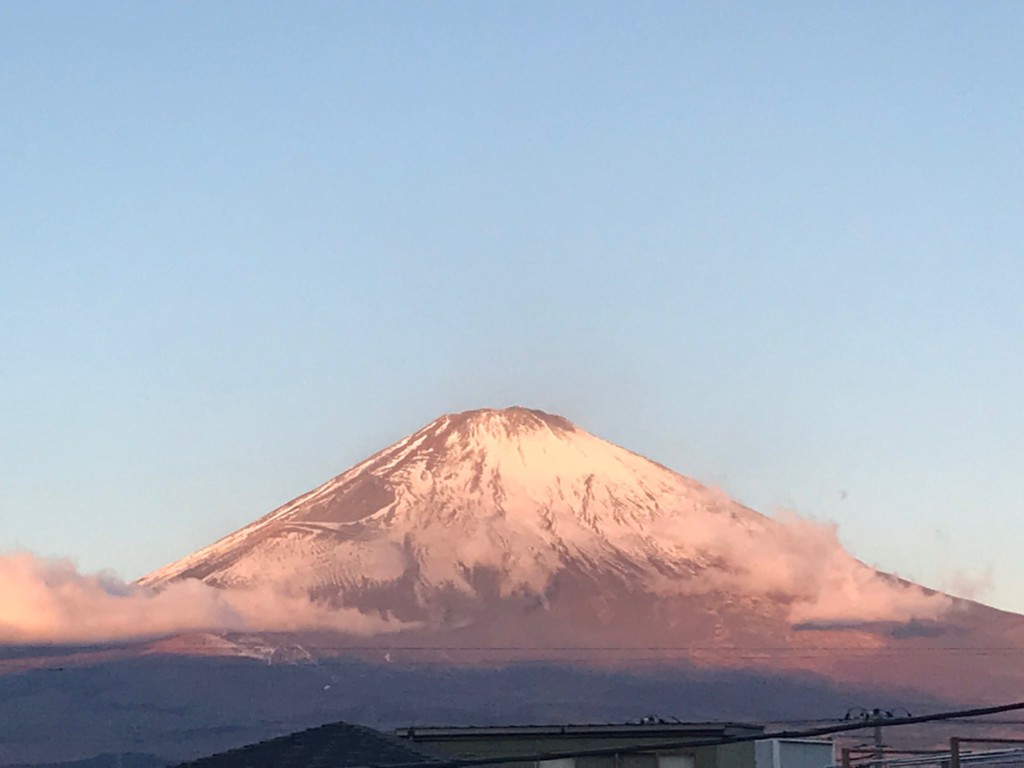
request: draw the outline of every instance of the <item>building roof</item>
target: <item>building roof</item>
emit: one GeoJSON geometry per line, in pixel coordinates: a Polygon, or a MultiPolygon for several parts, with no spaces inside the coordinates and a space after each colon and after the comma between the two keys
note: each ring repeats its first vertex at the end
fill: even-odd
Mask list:
{"type": "Polygon", "coordinates": [[[407,763],[435,762],[437,758],[403,741],[368,727],[342,722],[336,722],[209,756],[180,764],[177,768],[356,768],[364,766],[383,766],[407,763]]]}
{"type": "Polygon", "coordinates": [[[653,720],[636,723],[598,724],[515,725],[509,726],[410,727],[397,729],[395,734],[402,739],[418,740],[505,737],[571,737],[610,738],[633,737],[674,739],[683,738],[711,738],[728,736],[755,735],[764,732],[764,726],[751,724],[726,722],[695,723],[653,720]]]}

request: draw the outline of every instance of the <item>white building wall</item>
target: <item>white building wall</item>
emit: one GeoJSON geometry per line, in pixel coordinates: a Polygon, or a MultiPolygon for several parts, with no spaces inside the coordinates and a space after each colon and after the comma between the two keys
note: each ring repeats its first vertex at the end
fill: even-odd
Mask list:
{"type": "Polygon", "coordinates": [[[755,742],[755,768],[826,768],[834,763],[834,747],[832,741],[805,739],[771,739],[755,742]]]}

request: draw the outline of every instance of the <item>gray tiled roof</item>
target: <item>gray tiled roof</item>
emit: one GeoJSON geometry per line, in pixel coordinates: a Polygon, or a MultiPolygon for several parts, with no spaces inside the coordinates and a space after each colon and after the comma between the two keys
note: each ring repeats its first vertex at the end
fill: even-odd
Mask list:
{"type": "Polygon", "coordinates": [[[180,764],[177,768],[358,768],[364,766],[381,766],[437,760],[434,756],[420,750],[408,743],[365,726],[336,722],[180,764]]]}

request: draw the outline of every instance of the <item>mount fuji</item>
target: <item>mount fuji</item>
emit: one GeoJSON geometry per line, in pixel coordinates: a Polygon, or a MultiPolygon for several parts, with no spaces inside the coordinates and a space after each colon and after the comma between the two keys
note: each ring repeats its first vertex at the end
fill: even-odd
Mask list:
{"type": "MultiPolygon", "coordinates": [[[[715,667],[758,667],[810,671],[838,680],[896,682],[937,692],[979,686],[975,668],[991,648],[1021,647],[1024,618],[931,590],[869,567],[840,546],[834,527],[795,517],[767,517],[728,498],[725,494],[591,434],[559,416],[514,406],[446,415],[314,489],[226,537],[141,579],[141,584],[153,588],[192,578],[226,590],[270,589],[307,596],[320,605],[363,612],[389,621],[394,626],[368,645],[408,659],[438,659],[451,663],[483,659],[582,660],[620,666],[643,660],[681,659],[715,667]]],[[[301,635],[302,652],[315,655],[367,647],[367,638],[309,631],[301,635]]]]}
{"type": "Polygon", "coordinates": [[[191,577],[228,590],[268,586],[336,605],[388,613],[401,621],[426,623],[434,628],[472,623],[477,612],[496,600],[516,601],[524,608],[550,612],[570,577],[590,583],[595,598],[615,589],[660,598],[708,596],[723,602],[745,601],[747,613],[782,615],[795,624],[935,618],[954,606],[948,597],[884,575],[856,561],[837,544],[833,529],[797,519],[774,520],[647,459],[591,435],[561,417],[522,408],[449,414],[233,534],[141,579],[149,587],[191,577]]]}

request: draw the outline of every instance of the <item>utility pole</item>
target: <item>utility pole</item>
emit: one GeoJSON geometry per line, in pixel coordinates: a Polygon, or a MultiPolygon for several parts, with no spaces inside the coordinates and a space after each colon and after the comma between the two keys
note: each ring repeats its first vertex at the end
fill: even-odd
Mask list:
{"type": "MultiPolygon", "coordinates": [[[[849,708],[844,719],[849,720],[859,719],[871,724],[873,731],[873,755],[872,768],[884,768],[885,760],[885,748],[882,730],[885,720],[897,717],[896,710],[885,710],[876,707],[870,710],[860,707],[849,708]]],[[[902,709],[902,713],[909,717],[910,713],[902,709]]],[[[952,768],[959,768],[957,765],[952,768]]]]}
{"type": "MultiPolygon", "coordinates": [[[[882,712],[879,708],[874,708],[871,713],[875,723],[873,730],[875,752],[874,750],[874,768],[883,768],[884,758],[884,747],[882,737],[882,728],[881,724],[882,712]]],[[[888,717],[892,717],[891,712],[888,717]]]]}

